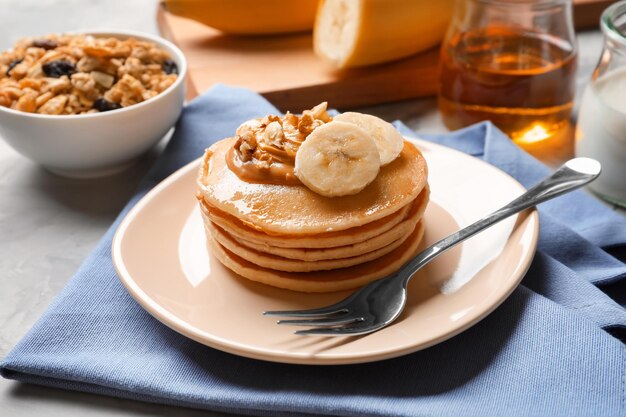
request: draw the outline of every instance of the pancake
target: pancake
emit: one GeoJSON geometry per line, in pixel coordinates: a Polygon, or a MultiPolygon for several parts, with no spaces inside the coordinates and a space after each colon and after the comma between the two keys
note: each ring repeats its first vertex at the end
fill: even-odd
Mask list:
{"type": "Polygon", "coordinates": [[[211,221],[226,230],[232,235],[260,245],[268,244],[275,247],[290,248],[329,248],[343,246],[372,238],[391,229],[405,219],[411,204],[406,206],[386,217],[357,227],[334,232],[293,236],[294,235],[272,234],[265,233],[245,224],[238,219],[213,207],[202,201],[200,205],[204,220],[211,221]]]}
{"type": "Polygon", "coordinates": [[[375,250],[363,253],[356,256],[345,258],[314,261],[305,261],[286,258],[255,250],[242,245],[217,226],[207,225],[207,229],[215,240],[225,248],[250,262],[262,267],[283,271],[294,272],[305,272],[329,270],[343,268],[367,262],[383,256],[402,244],[406,238],[410,235],[410,231],[396,240],[387,245],[375,250]]]}
{"type": "Polygon", "coordinates": [[[243,223],[267,234],[275,234],[299,236],[332,232],[358,227],[386,217],[411,203],[425,187],[427,180],[427,169],[425,160],[415,146],[409,142],[405,141],[403,150],[395,160],[382,168],[375,180],[358,194],[341,197],[327,198],[315,193],[303,185],[286,185],[251,183],[243,181],[227,167],[225,158],[227,151],[235,144],[236,138],[229,138],[216,143],[207,150],[198,178],[199,193],[208,204],[242,221],[243,223]]]}
{"type": "MultiPolygon", "coordinates": [[[[343,246],[316,249],[275,247],[266,241],[262,244],[233,236],[230,231],[222,227],[238,244],[258,251],[286,258],[299,260],[308,262],[335,259],[348,258],[357,256],[380,249],[403,237],[407,236],[411,233],[422,216],[428,203],[428,198],[417,199],[411,206],[411,210],[401,222],[390,229],[378,235],[366,240],[343,246]]],[[[355,239],[361,237],[358,233],[358,227],[356,230],[353,229],[355,239]]],[[[426,189],[423,193],[428,193],[426,189]]]]}
{"type": "Polygon", "coordinates": [[[385,255],[374,260],[349,267],[327,271],[321,271],[300,273],[279,271],[267,268],[259,267],[225,248],[213,239],[209,239],[213,248],[212,252],[223,265],[242,277],[268,285],[300,292],[331,292],[357,288],[379,278],[389,275],[397,270],[418,253],[424,230],[421,220],[409,237],[397,248],[385,255]]]}
{"type": "Polygon", "coordinates": [[[216,208],[208,205],[204,200],[200,202],[201,210],[205,222],[211,221],[219,226],[235,238],[242,239],[255,245],[270,246],[277,248],[318,249],[326,249],[355,244],[378,236],[390,230],[405,219],[411,207],[417,204],[424,208],[428,201],[430,189],[426,186],[417,199],[399,210],[386,217],[358,227],[332,232],[317,234],[302,235],[267,234],[248,226],[233,216],[223,212],[216,208]]]}

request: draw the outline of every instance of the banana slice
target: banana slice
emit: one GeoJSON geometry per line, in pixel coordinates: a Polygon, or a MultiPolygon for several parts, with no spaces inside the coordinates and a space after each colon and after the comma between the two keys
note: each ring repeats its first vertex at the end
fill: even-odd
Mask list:
{"type": "Polygon", "coordinates": [[[344,122],[355,124],[371,135],[378,149],[380,156],[380,160],[381,166],[386,165],[395,160],[402,150],[404,146],[404,138],[391,124],[375,116],[353,112],[346,112],[334,117],[334,120],[344,122]]]}
{"type": "Polygon", "coordinates": [[[337,121],[331,121],[315,129],[302,144],[296,154],[295,161],[295,174],[310,190],[327,197],[332,197],[356,194],[362,190],[376,178],[380,168],[380,159],[378,150],[374,141],[367,132],[354,124],[337,121]]]}

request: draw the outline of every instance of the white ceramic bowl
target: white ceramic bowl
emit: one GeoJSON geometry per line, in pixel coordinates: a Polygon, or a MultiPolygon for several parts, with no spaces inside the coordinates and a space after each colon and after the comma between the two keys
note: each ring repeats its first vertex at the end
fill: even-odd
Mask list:
{"type": "Polygon", "coordinates": [[[158,95],[145,101],[125,108],[99,113],[80,115],[45,115],[22,112],[0,106],[0,136],[21,154],[44,166],[51,171],[65,176],[78,177],[91,177],[105,175],[122,169],[160,140],[176,122],[182,110],[185,94],[185,81],[187,70],[186,60],[182,52],[173,44],[161,38],[137,32],[121,31],[101,31],[85,33],[99,37],[107,36],[125,39],[131,37],[152,42],[169,52],[172,60],[178,65],[179,75],[174,84],[158,95]]]}

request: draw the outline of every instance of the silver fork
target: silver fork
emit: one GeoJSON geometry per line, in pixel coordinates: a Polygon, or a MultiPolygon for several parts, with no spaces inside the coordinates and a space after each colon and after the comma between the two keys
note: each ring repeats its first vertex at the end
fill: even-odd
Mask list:
{"type": "Polygon", "coordinates": [[[298,319],[278,320],[278,324],[305,326],[313,326],[314,328],[294,332],[301,335],[320,335],[335,336],[367,334],[381,329],[394,321],[404,309],[407,297],[407,285],[414,274],[422,267],[442,253],[461,242],[512,215],[580,187],[594,180],[600,173],[601,168],[599,162],[588,158],[576,158],[568,161],[548,177],[508,204],[491,214],[439,241],[423,251],[392,275],[372,282],[358,290],[345,299],[335,304],[321,308],[305,310],[264,311],[263,315],[272,316],[294,317],[298,319]]]}

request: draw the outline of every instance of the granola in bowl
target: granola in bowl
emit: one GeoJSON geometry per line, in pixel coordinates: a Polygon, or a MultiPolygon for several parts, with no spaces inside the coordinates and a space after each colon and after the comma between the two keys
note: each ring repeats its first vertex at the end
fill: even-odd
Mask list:
{"type": "Polygon", "coordinates": [[[158,95],[172,85],[178,77],[178,67],[167,52],[152,42],[131,37],[123,39],[113,37],[78,34],[53,35],[40,38],[26,38],[18,41],[12,49],[0,53],[0,106],[24,112],[52,115],[72,115],[103,112],[137,104],[158,95]]]}

